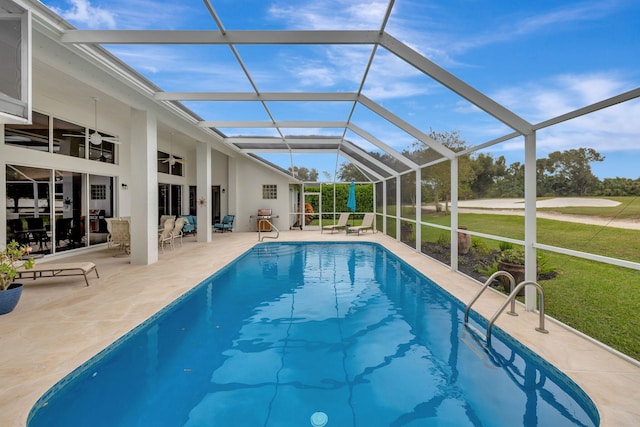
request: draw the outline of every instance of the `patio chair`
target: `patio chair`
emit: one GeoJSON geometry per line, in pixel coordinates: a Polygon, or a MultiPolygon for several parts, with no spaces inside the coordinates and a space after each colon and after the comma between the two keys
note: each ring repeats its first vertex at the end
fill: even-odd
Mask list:
{"type": "Polygon", "coordinates": [[[197,223],[197,216],[193,215],[185,215],[181,217],[185,219],[185,222],[183,228],[183,235],[190,234],[196,235],[197,223]]]}
{"type": "Polygon", "coordinates": [[[220,231],[224,233],[226,231],[232,231],[234,219],[235,219],[235,215],[225,215],[221,223],[217,223],[213,225],[214,231],[220,231]]]}
{"type": "Polygon", "coordinates": [[[160,217],[159,224],[159,229],[162,229],[167,219],[171,219],[175,220],[176,217],[173,215],[163,215],[160,217]]]}
{"type": "Polygon", "coordinates": [[[174,227],[172,231],[172,241],[174,241],[179,238],[180,240],[180,244],[182,247],[183,229],[185,222],[186,224],[186,219],[182,217],[180,217],[175,220],[174,227]]]}
{"type": "Polygon", "coordinates": [[[167,241],[173,250],[173,231],[175,223],[174,217],[170,217],[165,220],[163,228],[159,234],[158,241],[163,254],[164,252],[164,246],[167,241]]]}
{"type": "Polygon", "coordinates": [[[116,218],[105,218],[105,221],[107,225],[107,247],[110,248],[114,245],[112,239],[112,221],[116,220],[116,218]]]}
{"type": "Polygon", "coordinates": [[[347,227],[346,232],[348,234],[352,233],[356,233],[359,235],[361,231],[369,230],[373,231],[373,227],[374,213],[366,213],[361,224],[362,225],[351,227],[347,227]]]}
{"type": "Polygon", "coordinates": [[[118,247],[120,251],[129,254],[130,252],[130,226],[129,221],[123,220],[115,220],[115,219],[111,221],[111,243],[114,247],[118,247]]]}
{"type": "Polygon", "coordinates": [[[341,213],[337,223],[332,225],[323,226],[321,230],[321,234],[325,230],[329,231],[329,229],[332,233],[335,231],[341,230],[346,228],[350,214],[351,213],[341,213]]]}

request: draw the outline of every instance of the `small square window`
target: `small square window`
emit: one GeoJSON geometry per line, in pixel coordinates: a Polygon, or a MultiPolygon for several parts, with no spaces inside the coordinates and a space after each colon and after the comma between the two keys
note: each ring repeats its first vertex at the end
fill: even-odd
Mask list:
{"type": "Polygon", "coordinates": [[[106,185],[91,185],[91,199],[94,200],[106,200],[106,185]]]}
{"type": "Polygon", "coordinates": [[[263,186],[263,199],[277,199],[277,185],[266,184],[264,185],[263,186]]]}

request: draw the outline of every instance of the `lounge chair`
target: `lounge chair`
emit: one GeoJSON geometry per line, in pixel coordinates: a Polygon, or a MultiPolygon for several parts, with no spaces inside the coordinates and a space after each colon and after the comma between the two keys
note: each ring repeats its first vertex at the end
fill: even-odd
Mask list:
{"type": "Polygon", "coordinates": [[[235,219],[235,215],[225,215],[221,223],[217,223],[213,225],[214,231],[220,231],[224,233],[226,231],[232,231],[234,219],[235,219]]]}
{"type": "Polygon", "coordinates": [[[359,235],[361,231],[369,230],[373,231],[373,227],[374,213],[366,213],[361,224],[362,225],[351,227],[347,227],[346,232],[348,234],[352,233],[356,233],[359,235]]]}
{"type": "Polygon", "coordinates": [[[76,263],[35,263],[32,268],[28,269],[21,267],[18,268],[18,278],[30,278],[34,279],[41,278],[47,278],[71,276],[83,276],[88,287],[89,283],[87,276],[90,272],[94,271],[99,279],[99,275],[96,266],[93,262],[78,262],[76,263]]]}
{"type": "Polygon", "coordinates": [[[333,232],[338,230],[342,230],[346,228],[350,213],[341,213],[337,223],[332,225],[323,226],[321,230],[321,234],[325,230],[333,232]]]}

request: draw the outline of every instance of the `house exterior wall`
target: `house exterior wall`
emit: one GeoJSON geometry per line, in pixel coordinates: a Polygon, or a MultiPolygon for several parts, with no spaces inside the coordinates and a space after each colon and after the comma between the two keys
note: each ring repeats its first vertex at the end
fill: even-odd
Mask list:
{"type": "MultiPolygon", "coordinates": [[[[279,217],[273,221],[279,229],[287,229],[290,200],[289,183],[293,180],[280,171],[276,171],[235,151],[224,144],[218,135],[214,135],[186,120],[183,114],[177,114],[117,75],[108,73],[108,68],[94,63],[72,47],[60,45],[58,41],[39,31],[36,24],[33,35],[33,110],[82,126],[95,128],[94,97],[98,97],[98,130],[118,136],[117,165],[4,144],[4,125],[0,125],[0,245],[6,241],[7,203],[5,170],[7,164],[12,164],[109,177],[114,177],[114,216],[131,217],[137,203],[132,194],[139,190],[140,182],[133,182],[132,173],[140,162],[135,158],[134,151],[136,124],[132,118],[136,112],[149,111],[158,123],[157,149],[172,153],[185,159],[183,177],[159,173],[155,176],[149,176],[146,186],[150,191],[160,183],[183,185],[183,213],[189,213],[189,186],[196,185],[196,142],[202,141],[212,146],[211,184],[221,187],[221,214],[234,214],[237,218],[235,231],[255,231],[256,225],[249,217],[256,214],[258,209],[269,208],[279,217]],[[277,199],[262,200],[262,184],[277,185],[277,199]],[[171,144],[168,129],[182,134],[184,140],[179,144],[171,144]]],[[[157,226],[157,215],[150,215],[139,226],[157,226]]],[[[150,237],[147,243],[148,248],[157,243],[150,237]]],[[[153,257],[147,257],[148,262],[154,262],[153,257]]]]}
{"type": "Polygon", "coordinates": [[[290,196],[289,185],[292,179],[263,167],[248,159],[238,158],[236,162],[235,180],[236,204],[236,222],[235,229],[239,231],[256,231],[256,219],[249,216],[256,216],[258,209],[271,209],[274,216],[279,216],[271,221],[279,230],[289,230],[288,220],[289,216],[290,196]],[[263,184],[272,185],[277,185],[277,199],[263,199],[263,184]]]}

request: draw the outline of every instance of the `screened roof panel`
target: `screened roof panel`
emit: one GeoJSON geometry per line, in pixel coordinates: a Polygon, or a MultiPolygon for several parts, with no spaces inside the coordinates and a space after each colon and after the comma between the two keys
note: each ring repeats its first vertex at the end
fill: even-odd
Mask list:
{"type": "MultiPolygon", "coordinates": [[[[364,3],[324,0],[259,1],[250,3],[212,0],[172,4],[154,0],[151,4],[160,6],[141,8],[120,0],[95,5],[86,2],[87,19],[83,19],[73,6],[61,6],[61,0],[45,0],[80,28],[129,29],[161,29],[167,31],[150,34],[144,32],[92,34],[69,31],[63,35],[63,43],[102,43],[131,67],[166,91],[160,102],[181,102],[207,123],[222,123],[218,128],[233,135],[296,136],[325,136],[336,131],[374,156],[385,152],[380,158],[384,171],[416,167],[402,153],[415,154],[416,140],[425,146],[418,154],[431,158],[451,157],[456,154],[428,136],[430,132],[458,132],[470,146],[480,146],[532,132],[535,123],[640,87],[639,60],[640,39],[635,37],[640,5],[630,1],[607,4],[577,2],[551,3],[498,3],[486,1],[472,4],[463,0],[433,3],[404,0],[374,0],[364,3]],[[254,101],[192,101],[190,97],[171,96],[171,92],[210,94],[232,93],[254,101]],[[194,44],[160,44],[182,42],[186,33],[175,34],[171,29],[206,29],[212,31],[188,33],[194,44]],[[297,101],[277,101],[279,91],[297,101]],[[265,122],[279,126],[259,128],[255,122],[265,122]],[[313,30],[350,30],[337,33],[317,32],[313,30]],[[292,121],[305,122],[305,131],[297,126],[292,121]],[[311,97],[323,100],[305,101],[300,95],[311,97]],[[370,55],[375,49],[376,54],[368,70],[370,55]],[[318,122],[343,123],[330,126],[318,122]]],[[[343,161],[363,162],[371,159],[356,150],[322,166],[335,169],[343,161]]],[[[634,106],[619,109],[620,123],[637,123],[634,106]]],[[[617,133],[607,137],[616,141],[623,137],[617,133]]],[[[640,133],[636,124],[630,134],[640,133]]]]}
{"type": "Polygon", "coordinates": [[[342,92],[357,92],[373,46],[338,45],[334,46],[320,45],[238,45],[237,49],[260,92],[311,92],[315,91],[342,92]]]}
{"type": "Polygon", "coordinates": [[[167,92],[201,91],[205,88],[209,91],[253,91],[251,86],[228,46],[222,45],[146,44],[142,45],[104,45],[104,47],[167,92]]]}

